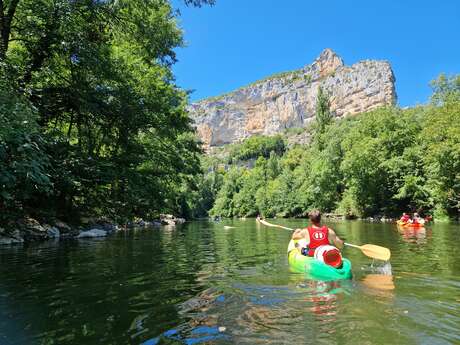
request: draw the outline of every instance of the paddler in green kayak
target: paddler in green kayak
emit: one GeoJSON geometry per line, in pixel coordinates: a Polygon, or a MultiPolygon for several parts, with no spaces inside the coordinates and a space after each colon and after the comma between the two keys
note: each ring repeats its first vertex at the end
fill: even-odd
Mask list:
{"type": "MultiPolygon", "coordinates": [[[[340,267],[342,264],[342,258],[339,249],[343,248],[344,243],[331,228],[321,224],[321,214],[319,210],[313,210],[308,214],[311,225],[303,229],[296,229],[293,234],[291,243],[295,243],[295,247],[300,248],[301,253],[306,256],[314,257],[323,262],[334,267],[340,267]]],[[[289,251],[295,248],[289,248],[289,251]]]]}

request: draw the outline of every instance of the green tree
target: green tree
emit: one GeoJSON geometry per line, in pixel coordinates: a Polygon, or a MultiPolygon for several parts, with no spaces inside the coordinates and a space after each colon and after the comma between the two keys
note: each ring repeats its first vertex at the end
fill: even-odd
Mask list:
{"type": "Polygon", "coordinates": [[[316,100],[315,119],[314,134],[314,138],[320,149],[322,149],[323,142],[322,136],[326,129],[331,123],[333,119],[333,116],[330,109],[330,103],[328,94],[327,94],[320,85],[318,88],[316,100]]]}
{"type": "Polygon", "coordinates": [[[420,134],[420,140],[422,144],[424,171],[427,179],[426,184],[433,202],[437,218],[459,218],[460,214],[460,100],[456,101],[451,99],[439,107],[433,107],[429,109],[424,120],[424,127],[420,134]]]}
{"type": "Polygon", "coordinates": [[[27,99],[16,93],[5,78],[0,78],[0,124],[0,163],[0,220],[6,221],[10,215],[17,216],[24,212],[24,204],[33,203],[37,194],[49,195],[53,186],[49,174],[49,168],[50,164],[49,157],[44,151],[44,141],[38,130],[38,126],[36,122],[37,114],[27,99]]]}
{"type": "Polygon", "coordinates": [[[264,180],[264,172],[258,167],[250,170],[245,168],[241,177],[241,182],[242,186],[238,193],[234,196],[235,208],[235,215],[242,216],[256,216],[259,214],[259,210],[257,206],[257,202],[256,197],[257,191],[265,185],[264,180]]]}
{"type": "Polygon", "coordinates": [[[396,197],[400,191],[403,175],[412,171],[412,162],[408,161],[409,155],[404,155],[405,151],[416,143],[417,134],[420,129],[412,114],[403,112],[396,108],[382,108],[359,116],[358,120],[345,136],[342,146],[344,157],[341,163],[341,169],[344,176],[347,192],[347,200],[354,198],[353,204],[358,206],[360,216],[381,213],[388,213],[393,211],[394,203],[388,202],[396,197]]]}
{"type": "Polygon", "coordinates": [[[247,139],[241,144],[236,144],[232,145],[229,155],[229,162],[238,161],[242,161],[254,158],[262,157],[269,158],[272,153],[276,155],[281,156],[286,150],[286,146],[284,140],[279,134],[275,136],[253,136],[247,139]]]}
{"type": "Polygon", "coordinates": [[[215,216],[232,217],[238,215],[234,200],[235,195],[240,191],[241,187],[241,168],[233,167],[226,173],[222,187],[218,193],[215,203],[213,207],[210,212],[211,216],[215,216]]]}
{"type": "Polygon", "coordinates": [[[333,211],[350,216],[396,215],[404,211],[421,211],[425,213],[434,213],[436,219],[458,219],[460,214],[460,99],[457,95],[457,77],[445,78],[441,76],[435,84],[432,104],[403,110],[396,107],[383,107],[334,122],[325,121],[320,133],[310,145],[296,145],[279,154],[273,152],[267,156],[256,144],[266,140],[259,138],[239,144],[239,148],[250,148],[249,153],[259,156],[253,169],[239,168],[240,179],[236,173],[224,177],[224,183],[236,187],[236,192],[226,193],[226,197],[219,200],[220,214],[243,215],[253,215],[259,213],[266,216],[305,216],[308,209],[317,208],[328,212],[333,211]]]}
{"type": "MultiPolygon", "coordinates": [[[[12,0],[0,2],[0,57],[3,78],[14,81],[12,88],[16,94],[26,98],[34,112],[30,114],[31,123],[36,119],[38,135],[44,140],[43,145],[34,147],[44,157],[50,158],[46,168],[52,189],[45,194],[39,187],[35,196],[60,216],[77,218],[80,214],[95,215],[110,215],[115,218],[124,219],[137,215],[152,216],[164,210],[180,212],[187,209],[186,204],[178,195],[189,189],[195,188],[192,176],[199,173],[199,148],[185,108],[187,102],[186,93],[175,85],[170,65],[176,61],[175,49],[183,44],[182,31],[177,27],[176,12],[168,0],[130,0],[104,1],[82,0],[12,0]]],[[[209,0],[185,0],[188,5],[214,4],[209,0]]]]}
{"type": "Polygon", "coordinates": [[[442,105],[442,104],[455,102],[460,100],[460,75],[452,76],[446,76],[445,74],[441,74],[437,79],[431,82],[431,86],[433,90],[433,94],[431,98],[432,103],[436,105],[442,105]]]}

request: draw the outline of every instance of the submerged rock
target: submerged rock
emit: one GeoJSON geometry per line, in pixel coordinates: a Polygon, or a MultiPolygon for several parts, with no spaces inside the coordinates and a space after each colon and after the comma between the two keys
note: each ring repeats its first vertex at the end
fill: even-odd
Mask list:
{"type": "Polygon", "coordinates": [[[24,241],[24,239],[20,238],[16,238],[5,236],[0,235],[0,245],[7,245],[18,244],[22,244],[24,241]]]}
{"type": "Polygon", "coordinates": [[[18,229],[12,230],[14,231],[9,231],[5,229],[0,227],[0,245],[4,245],[19,244],[23,243],[24,241],[19,230],[18,229]]]}
{"type": "Polygon", "coordinates": [[[49,224],[42,224],[33,218],[27,217],[9,223],[7,228],[0,228],[0,245],[7,245],[20,243],[41,241],[53,239],[63,240],[64,239],[87,238],[105,237],[127,228],[143,227],[147,228],[152,227],[158,227],[164,224],[173,225],[184,223],[185,219],[181,218],[177,218],[171,215],[163,215],[162,221],[145,221],[140,219],[130,222],[124,228],[107,218],[91,219],[84,219],[86,225],[78,227],[72,227],[63,221],[57,220],[50,221],[49,224]]]}
{"type": "Polygon", "coordinates": [[[67,224],[66,223],[59,220],[57,220],[54,224],[54,225],[60,232],[61,233],[70,233],[72,230],[72,228],[67,224]]]}
{"type": "Polygon", "coordinates": [[[182,224],[185,223],[185,219],[183,218],[176,218],[175,216],[168,214],[161,214],[160,217],[160,221],[162,225],[167,225],[174,226],[178,224],[182,224]]]}
{"type": "Polygon", "coordinates": [[[50,238],[60,238],[60,232],[58,228],[52,226],[47,225],[43,226],[47,229],[47,233],[50,238]]]}
{"type": "Polygon", "coordinates": [[[131,222],[128,222],[126,226],[129,228],[142,227],[155,227],[160,226],[163,224],[159,221],[146,221],[142,219],[138,219],[131,222]]]}
{"type": "Polygon", "coordinates": [[[78,238],[90,238],[101,237],[105,237],[107,236],[107,232],[103,230],[99,229],[92,229],[90,230],[81,232],[77,237],[78,238]]]}
{"type": "Polygon", "coordinates": [[[55,222],[54,223],[54,227],[59,231],[60,235],[59,237],[62,238],[72,238],[78,236],[79,232],[77,229],[71,227],[66,223],[62,221],[58,220],[55,222]]]}

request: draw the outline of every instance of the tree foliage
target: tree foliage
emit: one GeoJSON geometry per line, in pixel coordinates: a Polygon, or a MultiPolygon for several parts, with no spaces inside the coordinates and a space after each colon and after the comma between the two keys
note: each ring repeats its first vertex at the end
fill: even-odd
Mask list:
{"type": "Polygon", "coordinates": [[[318,128],[318,132],[323,133],[328,125],[332,122],[333,117],[330,108],[330,103],[329,98],[327,94],[320,85],[318,89],[316,101],[315,118],[318,128]]]}
{"type": "Polygon", "coordinates": [[[431,82],[431,86],[433,90],[433,94],[431,98],[433,104],[437,105],[441,105],[447,103],[458,102],[460,98],[460,75],[452,76],[446,76],[445,74],[441,74],[437,79],[431,82]]]}
{"type": "Polygon", "coordinates": [[[34,197],[37,192],[47,196],[51,191],[52,185],[48,171],[51,161],[44,151],[44,139],[40,134],[36,123],[37,113],[26,99],[14,91],[5,78],[0,78],[0,85],[0,128],[0,207],[1,211],[0,220],[8,219],[7,211],[13,216],[20,214],[19,209],[23,203],[31,203],[35,201],[34,197]]]}
{"type": "Polygon", "coordinates": [[[242,161],[254,158],[262,157],[269,158],[272,153],[277,155],[281,155],[285,152],[286,148],[284,140],[279,134],[274,136],[253,136],[247,139],[241,144],[235,144],[231,147],[229,157],[229,162],[236,161],[242,161]]]}
{"type": "MultiPolygon", "coordinates": [[[[2,143],[0,169],[2,183],[1,202],[2,213],[9,213],[13,207],[25,213],[34,212],[37,204],[44,205],[45,212],[66,218],[77,218],[81,215],[107,215],[121,220],[136,216],[150,216],[162,211],[182,212],[184,204],[177,196],[197,187],[193,177],[200,171],[199,158],[200,152],[185,107],[187,102],[186,93],[176,87],[170,66],[176,61],[175,48],[183,44],[182,33],[175,22],[177,13],[167,0],[129,0],[105,1],[83,0],[0,0],[0,57],[2,80],[15,81],[8,85],[2,81],[2,101],[1,115],[9,130],[0,129],[2,143]]],[[[207,0],[189,1],[185,4],[196,6],[214,3],[207,0]]]]}
{"type": "Polygon", "coordinates": [[[237,170],[230,169],[224,177],[225,191],[220,190],[211,214],[229,216],[247,216],[261,214],[268,216],[305,216],[308,209],[317,208],[327,212],[335,212],[350,216],[397,215],[404,211],[416,211],[434,214],[437,219],[458,218],[460,214],[460,100],[458,92],[458,77],[445,78],[441,76],[434,84],[433,104],[403,110],[395,107],[381,108],[336,122],[325,121],[322,126],[312,128],[316,137],[311,144],[292,147],[281,155],[264,156],[260,154],[255,167],[251,169],[242,167],[237,170]],[[276,163],[268,164],[271,159],[276,159],[276,163]],[[317,145],[319,137],[322,145],[317,145]]]}

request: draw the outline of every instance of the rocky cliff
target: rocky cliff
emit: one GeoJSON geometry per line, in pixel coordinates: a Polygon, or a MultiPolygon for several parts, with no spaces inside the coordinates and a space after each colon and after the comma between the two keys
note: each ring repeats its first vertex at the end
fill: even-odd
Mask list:
{"type": "Polygon", "coordinates": [[[271,135],[292,127],[303,127],[314,118],[316,98],[319,85],[329,94],[332,111],[338,118],[370,110],[385,105],[390,105],[396,103],[396,96],[394,84],[395,80],[390,64],[385,61],[364,60],[350,66],[345,66],[341,58],[330,49],[325,49],[313,63],[299,70],[278,74],[256,82],[248,86],[218,97],[209,98],[190,105],[189,110],[194,121],[199,135],[207,148],[242,140],[256,134],[271,135]]]}

